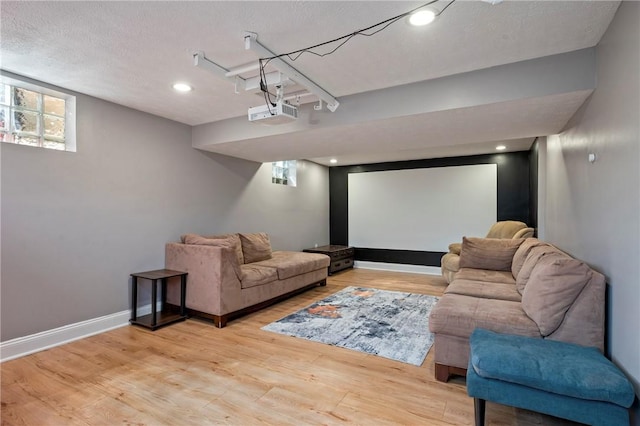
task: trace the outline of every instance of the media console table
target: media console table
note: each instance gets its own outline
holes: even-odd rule
[[[318,253],[327,255],[332,259],[328,271],[328,275],[331,275],[336,272],[353,267],[354,261],[354,255],[355,251],[353,247],[351,247],[340,245],[326,245],[320,247],[305,249],[304,252]]]

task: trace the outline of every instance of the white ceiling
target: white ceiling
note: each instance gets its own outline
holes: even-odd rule
[[[200,51],[213,61],[227,69],[257,60],[256,54],[244,48],[243,31],[257,32],[259,42],[278,54],[339,37],[410,10],[423,2],[386,1],[196,2],[26,2],[1,1],[0,5],[1,69],[195,126],[245,116],[248,107],[260,105],[262,99],[251,93],[234,94],[234,84],[193,65],[193,53]],[[416,29],[402,20],[371,37],[355,37],[334,54],[321,58],[306,54],[291,64],[337,98],[488,68],[596,46],[620,4],[614,1],[507,1],[495,6],[483,2],[457,0],[432,25]],[[497,141],[507,140],[508,151],[527,149],[536,136],[560,131],[590,93],[578,91],[496,104],[370,121],[293,133],[246,138],[222,145],[210,144],[201,148],[258,161],[305,157],[326,165],[331,157],[339,158],[339,165],[484,153],[493,151]],[[190,82],[195,91],[178,95],[170,86],[177,81]],[[441,10],[448,2],[440,1],[433,6]]]

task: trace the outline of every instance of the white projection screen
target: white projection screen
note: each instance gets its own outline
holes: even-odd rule
[[[349,245],[362,248],[390,249],[447,252],[449,243],[462,241],[462,236],[485,236],[491,225],[497,221],[497,164],[481,164],[477,165],[354,173],[348,175],[348,223]]]

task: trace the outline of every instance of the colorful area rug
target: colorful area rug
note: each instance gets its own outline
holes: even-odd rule
[[[265,330],[359,351],[419,366],[422,364],[433,342],[433,337],[428,328],[428,315],[438,299],[434,296],[356,287],[347,287],[341,291],[277,321],[261,328]]]

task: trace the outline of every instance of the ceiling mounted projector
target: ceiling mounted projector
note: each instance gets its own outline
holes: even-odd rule
[[[249,108],[248,113],[248,120],[251,122],[260,122],[266,124],[284,124],[296,120],[298,117],[298,110],[295,106],[281,102],[276,102],[276,106],[274,106],[267,104],[255,107]]]

